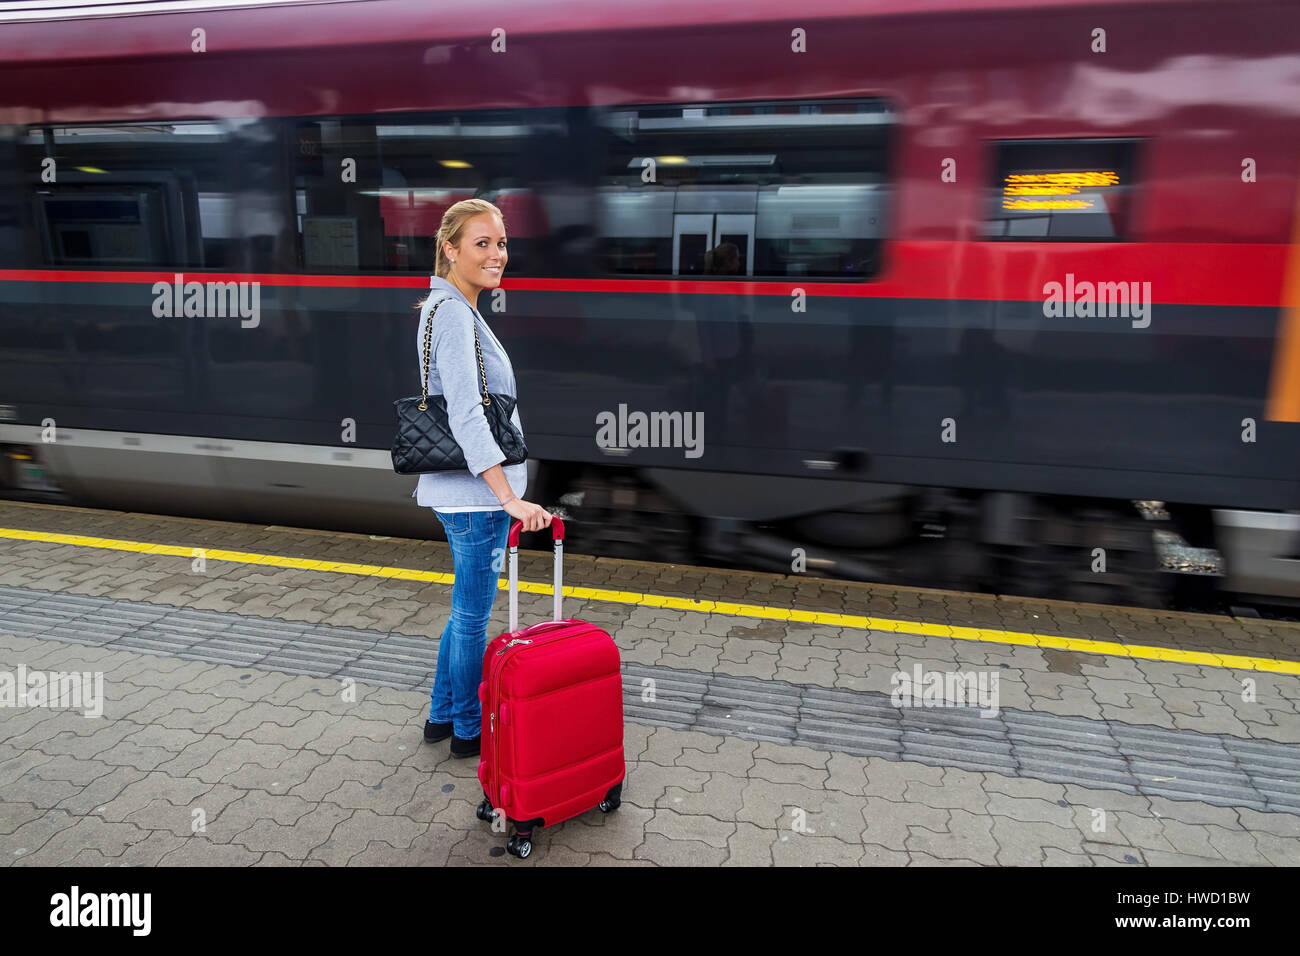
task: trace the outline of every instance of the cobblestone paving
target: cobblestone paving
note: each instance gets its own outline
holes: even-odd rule
[[[1295,676],[917,635],[569,599],[563,613],[601,625],[615,637],[625,662],[888,694],[894,673],[921,669],[998,668],[1004,707],[1300,743],[1300,681]],[[808,609],[822,608],[943,624],[959,624],[1197,650],[1300,659],[1300,624],[879,587],[854,583],[568,556],[565,562],[565,584]],[[449,612],[450,588],[445,585],[212,561],[197,575],[186,558],[0,539],[0,584],[356,628],[437,639]],[[450,572],[446,544],[212,522],[0,503],[0,526]],[[551,560],[547,553],[522,553],[520,579],[550,582]],[[550,617],[550,596],[521,594],[520,615],[525,623]],[[504,595],[493,610],[491,634],[508,626]],[[1246,680],[1253,682],[1255,702],[1241,700]]]
[[[923,675],[914,672],[919,700],[894,701],[884,693],[826,688],[783,681],[623,663],[624,711],[631,721],[863,756],[883,756],[975,771],[995,771],[1049,781],[1257,809],[1300,813],[1300,747],[1279,742],[1003,708],[995,684],[1001,671],[968,669],[960,707],[939,707],[924,698]],[[0,586],[0,620],[16,636],[178,656],[182,659],[415,690],[431,687],[436,669],[437,642],[424,638],[247,615]]]
[[[505,839],[474,818],[475,761],[451,761],[444,744],[421,742],[426,693],[358,684],[356,703],[343,700],[338,681],[6,634],[0,621],[0,669],[104,670],[108,703],[102,720],[44,707],[0,710],[0,859],[11,864],[488,864],[537,865],[896,864],[1199,865],[1300,863],[1300,815],[1210,804],[641,724],[627,723],[628,778],[622,808],[606,817],[595,812],[539,834],[527,864],[501,855]],[[1300,736],[1297,678],[1264,673],[605,603],[568,601],[564,613],[601,624],[613,634],[627,663],[887,694],[892,673],[910,669],[999,668],[1002,707],[1290,744]],[[0,539],[0,585],[437,638],[448,610],[447,585],[213,562],[197,575],[187,559]],[[576,557],[566,560],[566,584],[1001,628],[1295,659],[1300,628],[1268,622],[1011,600]],[[102,512],[0,504],[0,526],[334,560],[451,571],[443,544]],[[549,581],[549,555],[525,555],[523,579]],[[520,610],[526,622],[549,614],[549,597],[524,594]],[[1247,678],[1255,681],[1255,701],[1241,700]],[[505,628],[502,600],[492,629]]]

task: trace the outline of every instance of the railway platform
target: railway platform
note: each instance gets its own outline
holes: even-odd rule
[[[476,819],[477,766],[421,739],[440,634],[450,606],[451,560],[445,543],[0,501],[0,859],[6,866],[763,865],[1283,866],[1300,864],[1300,624],[957,593],[566,555],[564,612],[607,628],[623,656],[628,774],[619,808],[537,831],[528,861],[504,855],[505,838]],[[521,623],[549,616],[551,554],[521,551]],[[80,700],[55,694],[61,675],[82,675]],[[505,594],[495,605],[490,634],[506,628]],[[547,548],[542,535],[525,537],[525,547]],[[44,682],[47,693],[14,697]]]

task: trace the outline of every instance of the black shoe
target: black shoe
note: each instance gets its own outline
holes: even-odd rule
[[[476,756],[480,755],[480,742],[481,738],[477,736],[470,739],[464,739],[453,735],[450,750],[451,756],[455,758],[462,758]]]
[[[440,742],[453,734],[453,727],[452,723],[436,723],[426,720],[424,731],[424,741],[431,743]]]

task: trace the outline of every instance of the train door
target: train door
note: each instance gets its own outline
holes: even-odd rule
[[[674,219],[673,248],[673,275],[699,275],[705,272],[705,254],[712,246],[713,226],[714,215],[710,214],[675,214]]]
[[[673,275],[699,275],[705,273],[705,253],[724,242],[733,242],[740,252],[739,275],[753,275],[754,214],[710,213],[679,213],[674,216],[673,255]]]
[[[740,252],[740,262],[737,275],[753,276],[753,252],[755,225],[755,214],[728,214],[718,213],[716,217],[714,247],[727,242],[735,243]]]

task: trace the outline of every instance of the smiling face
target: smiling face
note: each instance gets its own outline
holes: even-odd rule
[[[505,230],[500,215],[485,213],[465,221],[458,246],[453,247],[451,241],[444,242],[444,253],[450,261],[449,280],[460,287],[473,289],[475,293],[485,288],[492,289],[498,286],[508,258]]]

